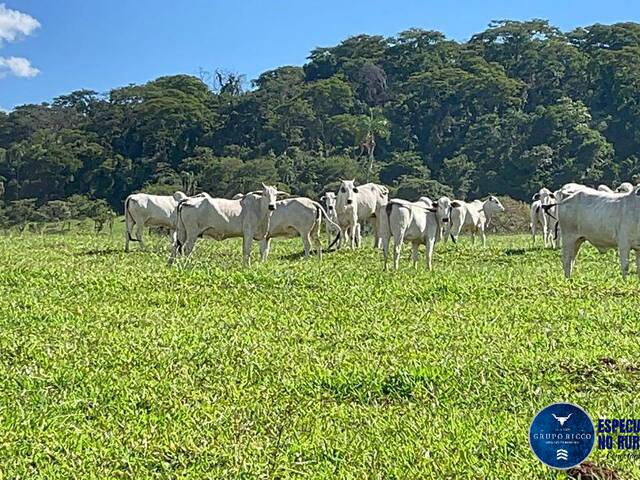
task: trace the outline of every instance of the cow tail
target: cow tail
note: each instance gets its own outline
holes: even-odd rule
[[[176,235],[175,240],[176,244],[176,248],[179,253],[182,253],[182,247],[186,240],[186,227],[184,223],[182,216],[182,208],[186,204],[182,201],[178,203],[176,210],[177,219],[176,217]],[[181,240],[181,232],[183,237]]]
[[[332,242],[328,247],[328,251],[334,246],[341,237],[342,231],[341,227],[331,219],[326,211],[322,205],[318,202],[314,202],[316,207],[317,215],[318,220],[322,216],[324,216],[325,220],[337,228],[338,232],[335,238]]]
[[[139,239],[133,237],[131,234],[129,221],[131,221],[131,227],[136,223],[135,220],[131,214],[129,208],[129,203],[131,199],[129,195],[125,201],[124,207],[125,227],[127,236],[129,240],[135,242],[139,242]]]

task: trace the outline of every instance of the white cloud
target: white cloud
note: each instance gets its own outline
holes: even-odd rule
[[[19,11],[6,8],[5,4],[0,4],[0,45],[3,41],[12,42],[22,36],[28,36],[35,30],[40,27],[40,23],[34,18],[29,15]]]
[[[41,72],[37,68],[33,67],[28,59],[20,57],[0,57],[0,78],[4,77],[10,74],[19,77],[24,77],[29,78],[37,75]]]

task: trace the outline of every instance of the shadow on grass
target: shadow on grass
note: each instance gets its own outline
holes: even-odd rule
[[[93,249],[77,253],[76,256],[106,256],[123,253],[127,253],[123,249],[117,248],[107,248],[105,249]]]
[[[508,256],[512,256],[523,255],[527,253],[527,249],[523,248],[513,248],[509,249],[505,249],[504,254]]]

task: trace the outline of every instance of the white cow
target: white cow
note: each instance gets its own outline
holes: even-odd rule
[[[436,217],[438,225],[436,240],[443,240],[446,244],[448,236],[447,232],[450,228],[452,208],[452,202],[447,196],[441,196],[436,203],[431,200],[431,206],[436,207]],[[419,201],[423,201],[430,200],[429,197],[420,197]]]
[[[554,203],[555,199],[554,195],[548,188],[541,188],[532,198],[533,201],[530,208],[530,226],[532,237],[532,243],[535,244],[536,232],[539,224],[542,229],[543,238],[545,249],[550,244],[555,249],[555,243],[554,232],[555,222],[554,218],[557,218],[555,207],[545,211],[541,206]]]
[[[640,187],[635,187],[632,191],[625,194],[602,192],[592,189],[582,189],[565,198],[557,204],[560,226],[562,230],[563,249],[562,258],[565,277],[570,278],[575,262],[575,258],[582,243],[588,241],[602,253],[612,248],[617,248],[619,256],[622,275],[626,279],[629,265],[629,254],[632,249],[636,252],[636,263],[640,277],[640,218],[638,214],[640,210]]]
[[[177,210],[177,232],[169,263],[173,263],[178,254],[190,255],[198,237],[203,236],[209,237],[219,240],[235,237],[243,237],[243,260],[246,266],[250,264],[251,249],[253,240],[262,240],[267,234],[271,215],[276,208],[277,195],[284,193],[271,186],[263,185],[263,190],[248,193],[239,199],[233,200],[218,198],[213,198],[207,194],[189,198],[181,202]]]
[[[175,211],[179,202],[187,198],[183,192],[177,191],[171,196],[149,195],[151,194],[139,193],[129,195],[124,202],[125,230],[125,251],[129,251],[129,241],[139,242],[141,248],[144,248],[143,233],[145,226],[157,226],[170,228],[172,240],[174,240],[175,228]],[[136,236],[132,236],[132,231],[135,226]]]
[[[327,223],[332,224],[340,235],[340,227],[331,220],[329,215],[319,203],[305,197],[297,197],[278,201],[270,219],[268,233],[260,242],[261,257],[264,262],[267,258],[269,253],[271,239],[275,237],[291,237],[300,236],[303,242],[305,259],[309,258],[311,243],[315,243],[318,259],[322,259],[322,248],[320,240],[320,232],[323,215]]]
[[[353,247],[360,246],[360,235],[355,224],[369,222],[373,225],[374,246],[379,248],[380,242],[380,238],[377,232],[378,228],[378,221],[376,217],[379,213],[380,209],[388,203],[388,191],[387,187],[373,183],[369,183],[359,186],[355,186],[354,180],[342,180],[337,194],[336,203],[336,213],[346,241]]]
[[[600,184],[597,188],[598,192],[599,191],[610,193],[614,193],[614,192],[611,188],[606,185],[602,184]]]
[[[634,188],[633,184],[629,182],[624,182],[619,185],[615,191],[618,193],[627,193],[631,192]]]
[[[340,230],[337,224],[339,223],[336,212],[336,194],[333,192],[327,192],[319,199],[324,203],[328,217],[331,221],[325,222],[325,228],[328,239],[330,245],[332,237],[335,238]]]
[[[426,245],[426,257],[428,269],[431,270],[432,264],[433,250],[440,224],[436,216],[437,207],[430,202],[425,201],[411,202],[399,199],[393,199],[381,210],[380,229],[382,240],[384,263],[384,269],[387,270],[389,241],[392,235],[394,239],[394,251],[393,260],[394,270],[398,269],[402,243],[412,243],[412,261],[415,268],[419,257],[419,246],[422,244]]]
[[[472,202],[456,201],[451,202],[451,226],[449,234],[454,242],[462,231],[469,231],[472,235],[472,242],[475,242],[475,234],[480,232],[482,239],[482,245],[486,246],[486,238],[485,229],[492,216],[505,210],[498,198],[494,196],[490,196],[486,201],[476,200]]]

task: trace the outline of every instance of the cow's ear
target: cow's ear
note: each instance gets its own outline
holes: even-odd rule
[[[454,202],[451,202],[451,207],[456,208],[460,207],[462,205],[458,202],[456,201],[452,201]]]
[[[540,196],[539,193],[537,193],[533,195],[532,200],[534,201],[538,200]]]

